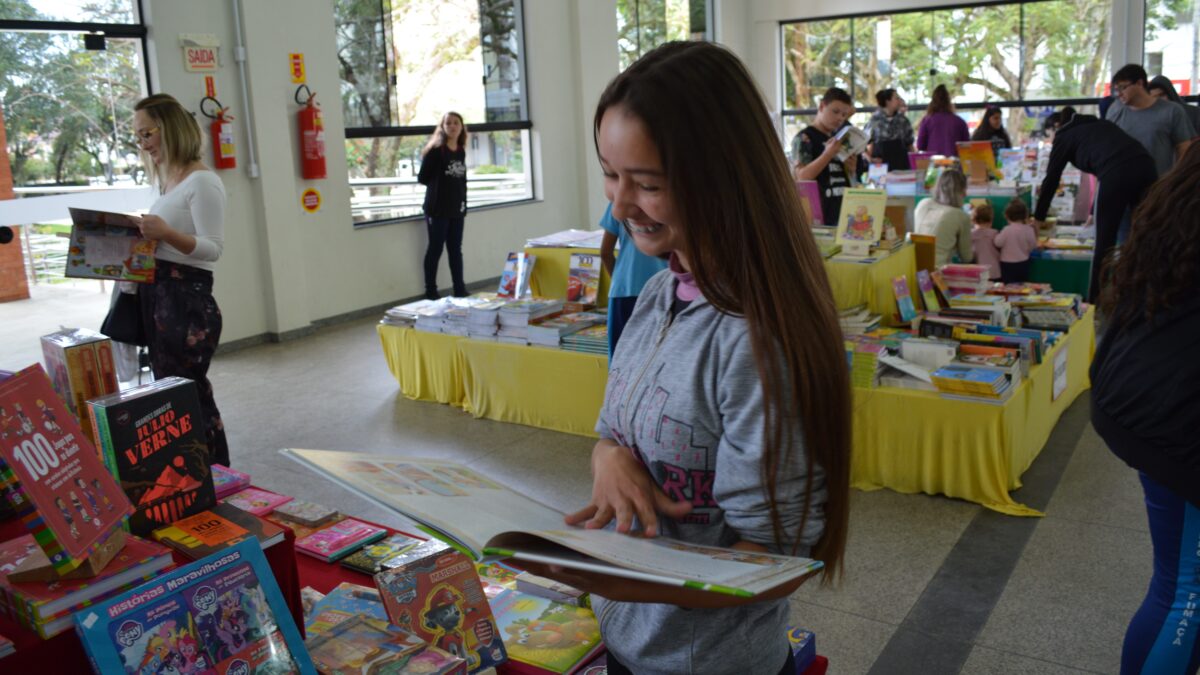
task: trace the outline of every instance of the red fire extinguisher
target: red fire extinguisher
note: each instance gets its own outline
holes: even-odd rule
[[[228,108],[222,107],[214,97],[205,97],[201,102],[201,113],[212,120],[210,125],[211,143],[213,150],[213,163],[215,169],[231,169],[236,168],[236,157],[233,133],[232,116],[228,115]],[[208,112],[204,105],[206,101],[211,101],[216,107],[215,114]]]
[[[298,113],[298,118],[300,133],[302,175],[304,179],[324,179],[326,175],[325,154],[325,135],[321,110],[315,103],[315,93],[311,93],[304,84],[296,91],[296,102],[305,105]],[[301,90],[308,92],[307,100],[301,101]]]

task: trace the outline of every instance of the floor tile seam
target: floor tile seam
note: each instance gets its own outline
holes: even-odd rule
[[[1135,532],[1149,536],[1150,532],[1148,527],[1139,528],[1120,525],[1093,520],[1054,515],[1047,513],[1042,521],[1060,521],[1070,523],[1091,525],[1123,532]]]
[[[807,599],[798,598],[792,595],[790,599],[796,602],[814,606],[822,609],[839,613],[897,629],[900,628],[901,624],[879,618],[866,615],[855,611],[847,610],[843,608],[829,606],[829,605]]]
[[[993,651],[1030,660],[1071,669],[1071,670],[1098,675],[1106,675],[1106,671],[1098,671],[1052,660],[1004,648],[993,646],[982,642],[976,641],[974,644],[979,647]]]

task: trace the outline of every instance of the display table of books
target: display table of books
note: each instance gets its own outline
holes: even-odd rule
[[[836,256],[825,261],[825,266],[830,282],[835,301],[839,310],[846,310],[864,305],[869,309],[870,314],[881,316],[883,325],[894,325],[898,307],[893,288],[893,280],[900,276],[906,277],[909,289],[917,289],[915,247],[911,244],[898,247],[884,258],[871,258],[870,262],[842,261]]]
[[[1094,308],[1088,308],[1065,336],[1046,352],[1040,364],[1032,366],[1007,399],[990,404],[972,400],[953,400],[937,393],[886,386],[854,389],[854,453],[852,467],[852,486],[867,491],[886,487],[903,493],[939,494],[971,501],[1008,515],[1039,516],[1043,514],[1015,501],[1008,493],[1021,487],[1021,476],[1039,454],[1062,413],[1090,386],[1088,371],[1095,348]]]

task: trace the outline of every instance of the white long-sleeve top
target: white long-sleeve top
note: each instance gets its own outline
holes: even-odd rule
[[[227,201],[225,190],[220,179],[214,172],[207,170],[193,171],[171,190],[159,197],[149,209],[149,213],[160,217],[175,230],[195,236],[196,246],[191,254],[185,254],[164,241],[160,241],[156,253],[156,258],[212,271],[223,250],[225,208]]]

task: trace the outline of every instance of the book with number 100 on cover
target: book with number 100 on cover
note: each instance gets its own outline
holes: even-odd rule
[[[281,453],[370,500],[420,523],[429,532],[477,559],[511,558],[750,598],[821,569],[823,563],[810,559],[695,545],[662,537],[646,538],[623,535],[610,530],[588,530],[564,525],[564,514],[501,485],[463,465],[433,460],[318,450],[284,449]]]

